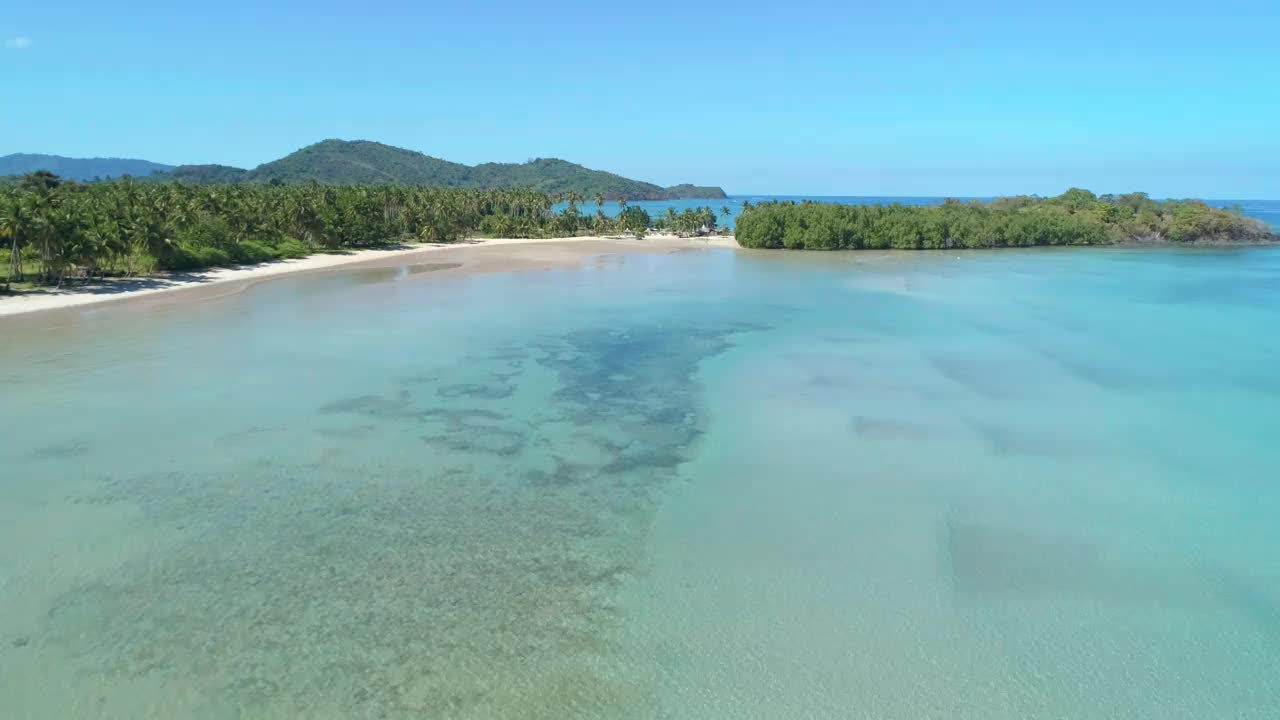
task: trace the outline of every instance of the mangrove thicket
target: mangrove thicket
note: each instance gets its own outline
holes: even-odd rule
[[[1096,196],[1087,190],[1073,189],[1057,197],[1017,196],[987,202],[950,200],[936,206],[880,205],[845,205],[814,202],[771,201],[745,206],[735,223],[735,238],[743,247],[825,250],[850,249],[928,249],[1018,247],[1059,245],[1102,245],[1132,243],[1256,243],[1276,240],[1266,223],[1243,216],[1239,211],[1218,209],[1196,200],[1153,200],[1143,193]]]

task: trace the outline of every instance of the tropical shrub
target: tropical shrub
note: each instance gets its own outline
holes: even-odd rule
[[[846,249],[928,249],[1018,247],[1058,245],[1094,245],[1153,240],[1180,242],[1263,242],[1277,239],[1265,224],[1236,212],[1213,208],[1199,201],[1152,201],[1144,193],[1098,197],[1085,190],[1073,189],[1055,198],[1012,197],[985,203],[949,200],[940,206],[872,205],[857,206],[811,202],[769,201],[745,207],[736,222],[735,238],[743,247],[823,250]]]

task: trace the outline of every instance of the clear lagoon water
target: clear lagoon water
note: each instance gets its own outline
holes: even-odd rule
[[[47,323],[0,324],[0,714],[7,718],[983,718],[1280,718],[1280,251],[1083,249],[896,254],[794,254],[708,250],[658,255],[616,255],[557,271],[432,278],[375,270],[282,278],[215,301],[145,307],[103,306]]]
[[[721,225],[732,228],[744,202],[756,203],[771,200],[809,201],[861,205],[881,205],[894,204],[930,206],[943,204],[947,198],[938,196],[817,196],[740,195],[732,195],[727,200],[687,199],[664,201],[635,201],[627,204],[644,208],[653,217],[661,217],[669,207],[677,212],[700,207],[712,207],[717,213],[726,208],[730,214],[719,218]],[[1280,232],[1280,200],[1205,200],[1208,205],[1221,208],[1239,207],[1243,215],[1264,221]],[[607,203],[602,207],[589,202],[580,207],[585,214],[594,214],[599,208],[609,217],[616,216],[620,209],[617,203]],[[960,200],[990,200],[993,198],[973,198],[965,197]],[[566,205],[562,203],[554,207],[561,211]]]

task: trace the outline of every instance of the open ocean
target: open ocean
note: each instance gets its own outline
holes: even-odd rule
[[[1280,717],[1280,333],[1280,251],[1273,249],[1064,249],[818,254],[717,250],[606,256],[569,269],[442,278],[380,269],[285,277],[202,303],[103,306],[0,326],[0,716],[10,720],[80,718],[840,719],[844,718],[1270,720]],[[1275,217],[1273,203],[1245,207]]]

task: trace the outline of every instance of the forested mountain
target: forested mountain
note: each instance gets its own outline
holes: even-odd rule
[[[408,150],[370,141],[325,140],[308,146],[277,160],[266,163],[247,173],[245,180],[257,182],[277,181],[287,183],[314,181],[331,184],[387,184],[444,187],[460,187],[468,169],[465,165],[445,161]]]
[[[623,198],[630,200],[659,200],[683,198],[722,199],[727,197],[720,187],[697,187],[686,184],[665,188],[653,184],[626,178],[607,172],[589,169],[577,164],[557,159],[536,159],[522,164],[508,163],[485,163],[468,169],[467,181],[461,187],[491,188],[527,187],[552,194],[575,192],[581,193],[589,199],[598,193],[608,200]]]
[[[247,172],[243,179],[250,182],[304,182],[314,180],[324,183],[347,184],[396,184],[454,188],[498,189],[523,188],[554,194],[575,192],[589,198],[599,194],[607,199],[650,200],[681,198],[724,198],[721,188],[699,188],[689,185],[667,188],[588,168],[559,159],[538,159],[523,163],[488,163],[472,166],[447,161],[417,152],[370,141],[324,140]]]
[[[137,159],[113,158],[73,158],[54,155],[17,153],[0,157],[0,176],[22,175],[40,170],[46,170],[66,179],[81,181],[119,177],[125,175],[141,177],[172,170],[174,166]]]
[[[35,159],[0,167],[0,176],[48,170],[67,179],[87,180],[125,175],[146,176],[155,181],[172,180],[191,183],[232,183],[237,182],[289,184],[314,181],[326,184],[399,185],[451,188],[500,189],[527,188],[556,195],[574,192],[589,200],[601,195],[607,200],[657,200],[681,198],[721,199],[727,196],[719,187],[698,187],[686,184],[665,188],[557,159],[538,159],[523,163],[491,163],[469,166],[428,156],[418,152],[369,141],[324,140],[251,170],[219,165],[183,165],[174,167],[134,160],[79,160],[49,156],[9,156],[0,162],[15,158],[54,158],[43,161]],[[67,163],[82,163],[85,171]]]
[[[157,176],[155,180],[174,180],[192,183],[230,183],[239,182],[245,179],[249,171],[239,168],[224,165],[212,164],[204,165],[184,165],[178,166],[162,176]]]

